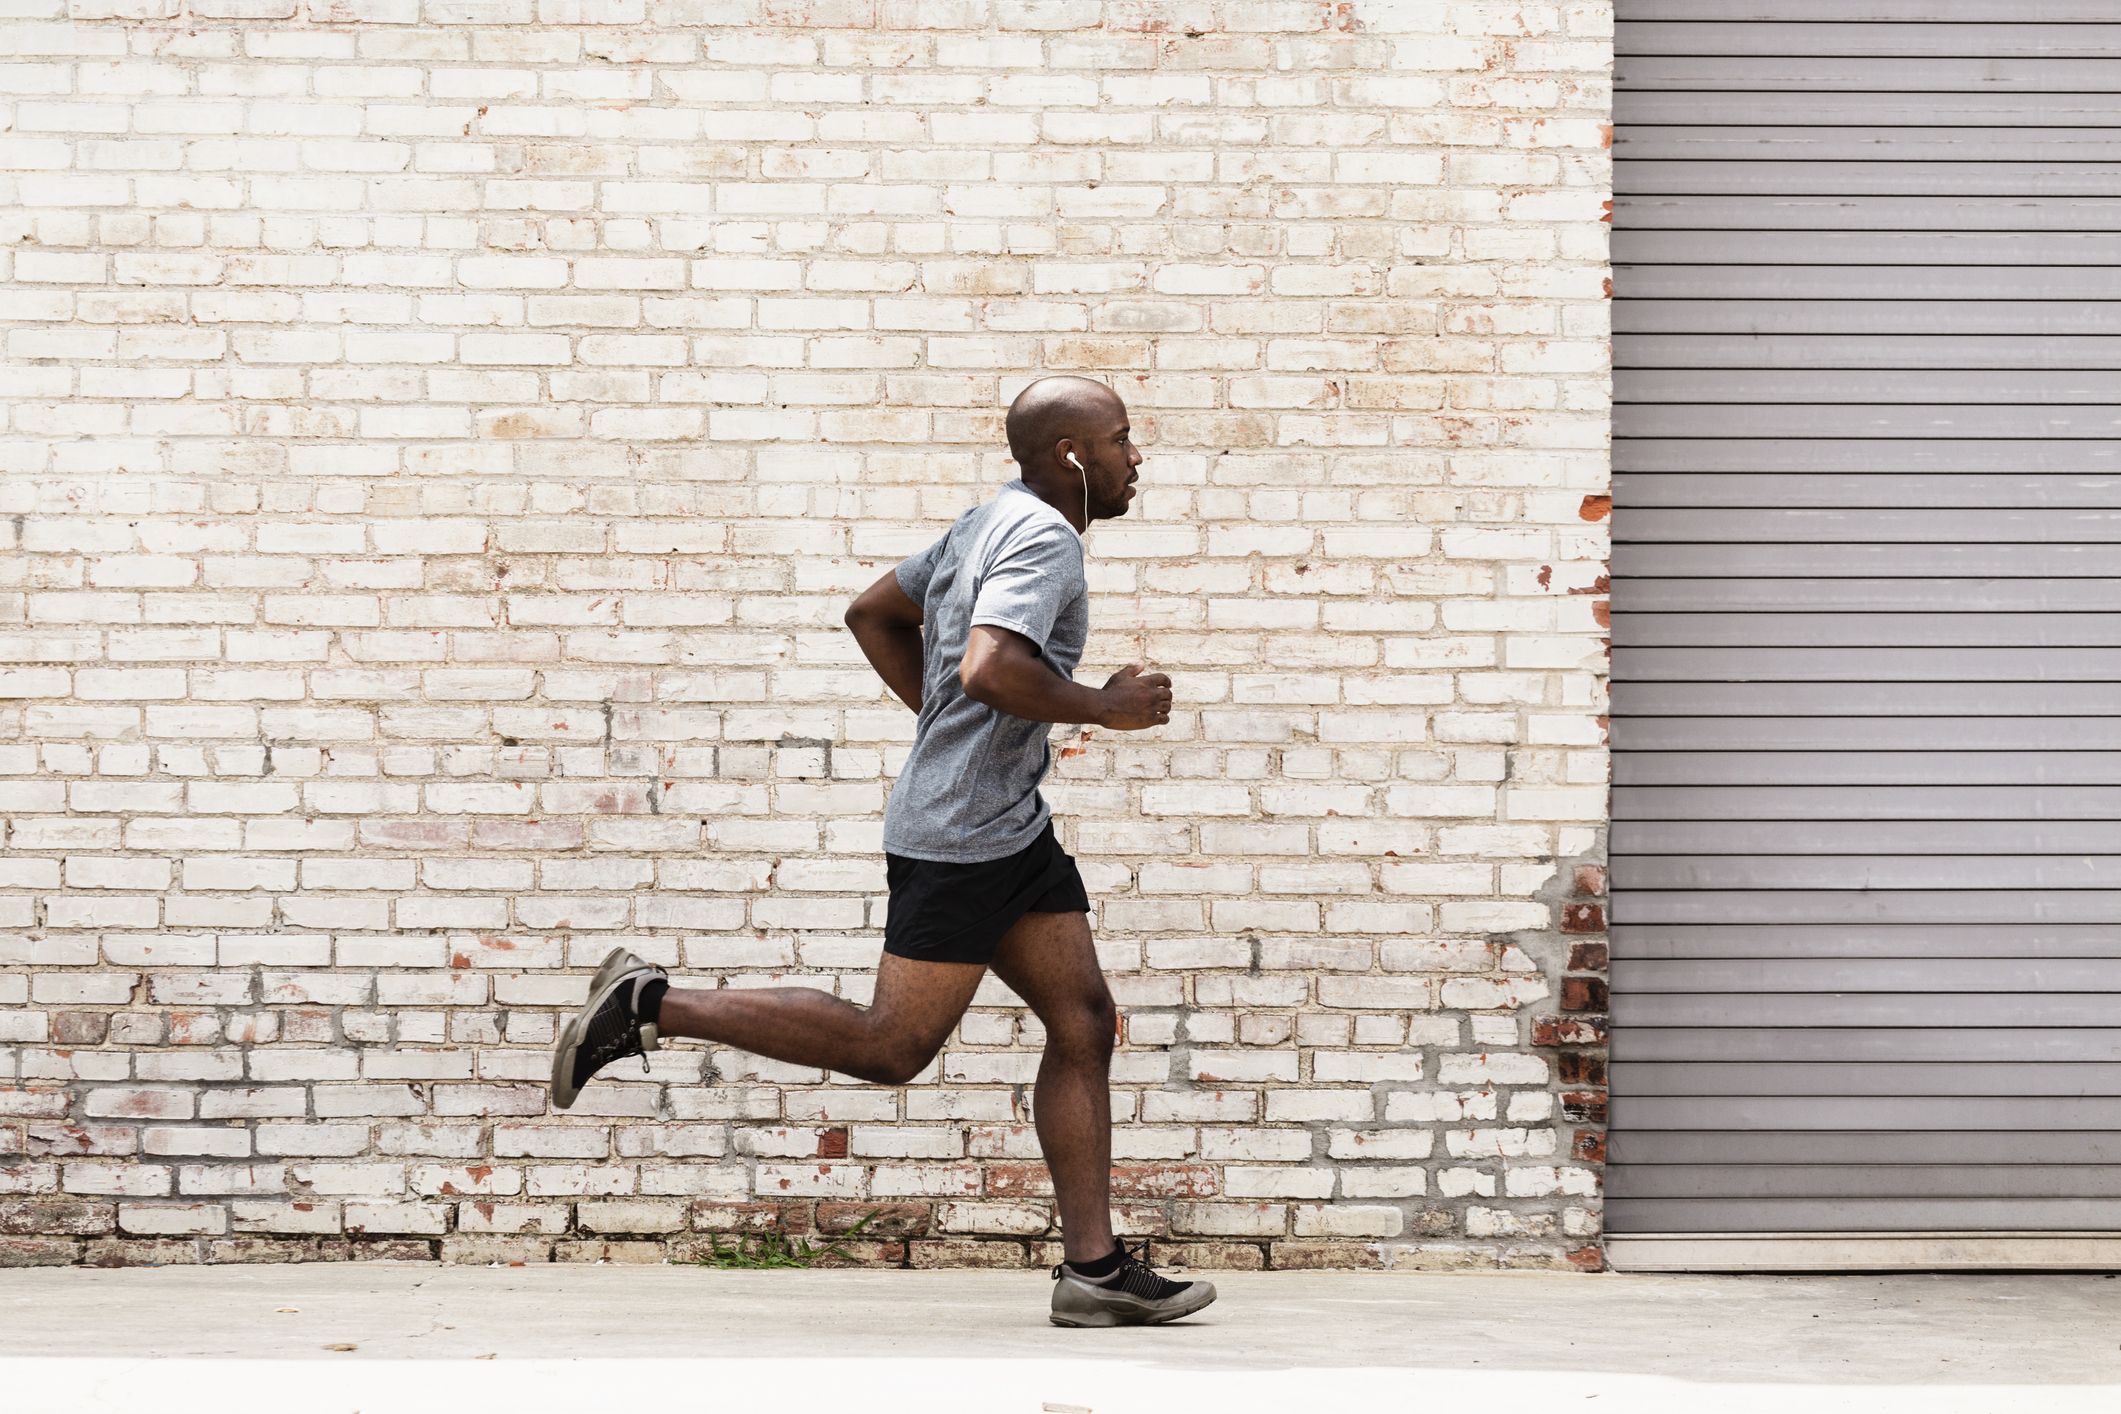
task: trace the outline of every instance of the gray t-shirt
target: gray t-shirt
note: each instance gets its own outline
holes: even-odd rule
[[[983,862],[1014,854],[1032,843],[1052,814],[1037,788],[1050,766],[1049,724],[1014,717],[965,697],[959,675],[973,625],[998,624],[1030,640],[1053,671],[1070,681],[1088,637],[1087,588],[1081,539],[1063,515],[1028,490],[1019,478],[1004,485],[992,501],[963,513],[941,540],[896,567],[898,584],[924,611],[923,695],[914,745],[889,795],[882,838],[886,852],[917,859],[957,863]]]

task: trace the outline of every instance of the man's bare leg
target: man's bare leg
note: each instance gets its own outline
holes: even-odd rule
[[[1109,1255],[1116,1245],[1110,1214],[1110,1062],[1114,1047],[1116,1011],[1096,957],[1087,914],[1027,912],[1004,937],[991,964],[996,975],[1030,1006],[1045,1028],[1047,1040],[1036,1081],[1033,1104],[1036,1130],[1054,1185],[1068,1262],[1091,1262]]]
[[[918,961],[887,953],[881,958],[872,1005],[865,1008],[816,989],[671,989],[664,995],[656,1022],[660,1034],[712,1041],[790,1064],[815,1066],[877,1083],[902,1084],[911,1080],[934,1057],[964,1012],[986,969],[980,964]]]

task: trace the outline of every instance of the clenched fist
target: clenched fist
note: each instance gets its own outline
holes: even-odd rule
[[[1102,700],[1099,725],[1122,731],[1140,730],[1168,723],[1172,702],[1171,679],[1163,673],[1144,673],[1142,664],[1136,663],[1123,667],[1110,678],[1101,690]]]

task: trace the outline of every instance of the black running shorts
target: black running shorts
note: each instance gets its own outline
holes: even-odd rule
[[[1003,936],[1026,912],[1088,912],[1091,907],[1074,859],[1059,846],[1050,817],[1036,838],[1020,852],[994,860],[964,864],[920,860],[886,852],[889,899],[885,929],[885,952],[921,961],[989,963]]]

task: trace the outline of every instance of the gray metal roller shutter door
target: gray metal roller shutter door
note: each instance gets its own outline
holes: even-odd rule
[[[1606,1225],[1617,1252],[1629,1235],[2121,1233],[2121,174],[2121,4],[2095,0],[1619,0],[1616,70],[1611,1113]]]

